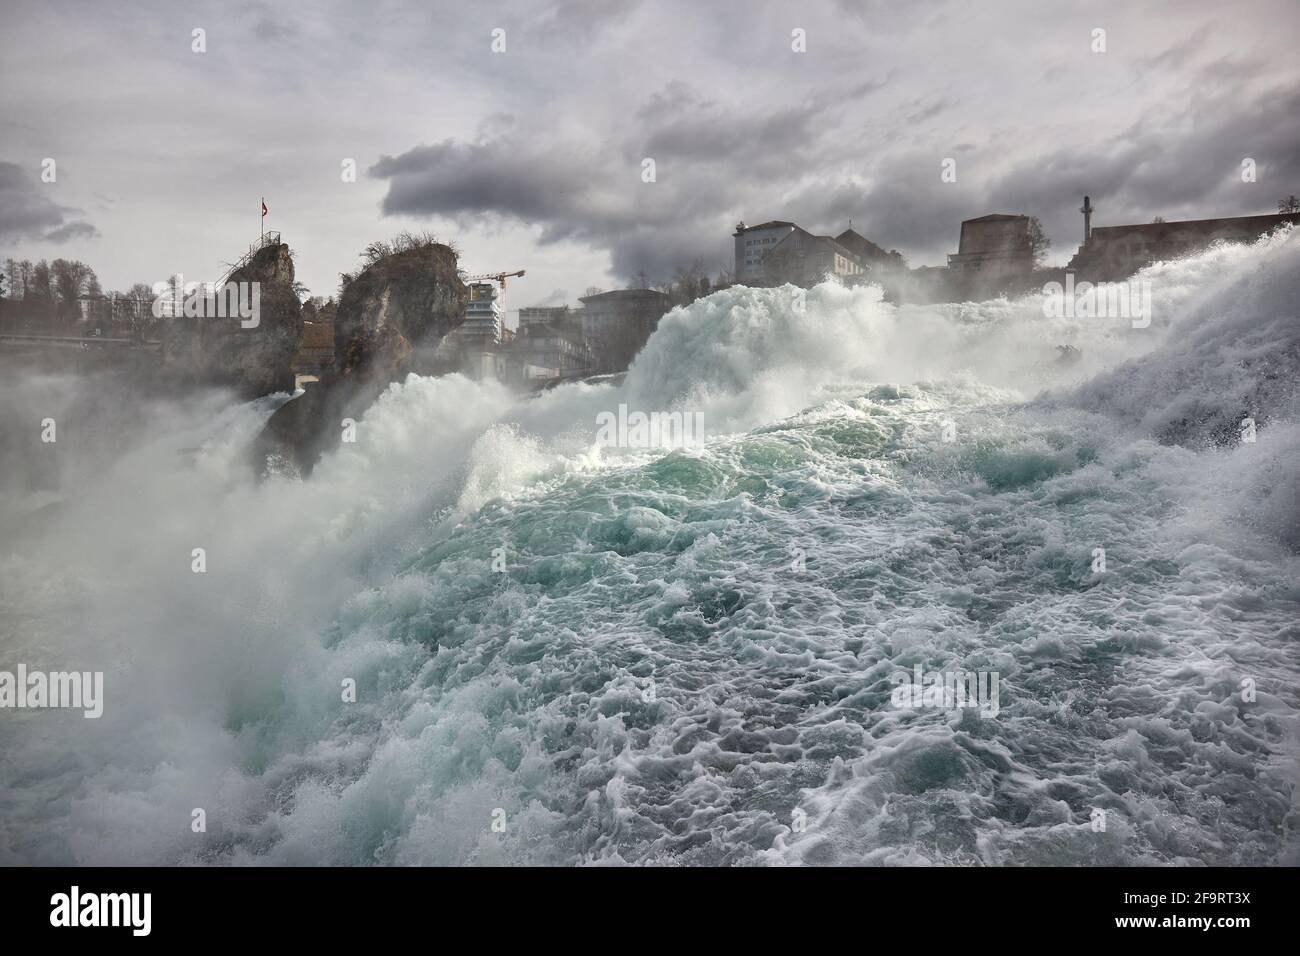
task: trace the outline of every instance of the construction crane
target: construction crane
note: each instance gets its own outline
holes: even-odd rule
[[[506,285],[506,279],[516,277],[521,277],[525,275],[525,270],[520,270],[515,272],[473,275],[468,275],[463,277],[463,281],[470,282],[495,281],[499,283],[504,292]]]
[[[488,274],[468,275],[461,277],[465,283],[494,281],[499,284],[501,289],[500,302],[503,324],[506,316],[505,299],[506,279],[525,276],[525,269],[509,273],[503,272]]]

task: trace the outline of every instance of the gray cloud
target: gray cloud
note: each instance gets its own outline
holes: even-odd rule
[[[960,220],[995,211],[1038,215],[1054,241],[1056,259],[1065,260],[1079,241],[1078,201],[1088,192],[1101,207],[1103,222],[1146,221],[1158,214],[1173,218],[1262,212],[1300,183],[1300,147],[1287,124],[1278,121],[1300,110],[1300,89],[1271,89],[1252,96],[1207,82],[1185,111],[1160,105],[1122,128],[1095,127],[1085,147],[1043,141],[1034,128],[999,132],[996,153],[987,144],[909,145],[906,137],[869,153],[846,141],[836,120],[847,100],[823,89],[807,94],[800,105],[745,111],[728,109],[679,80],[647,96],[621,141],[592,145],[510,124],[503,133],[467,145],[449,141],[380,159],[370,173],[389,182],[382,210],[389,215],[446,216],[466,224],[491,217],[539,226],[542,243],[572,240],[609,251],[612,271],[624,280],[643,270],[653,276],[669,275],[676,265],[699,258],[712,268],[729,257],[729,231],[735,219],[791,218],[814,231],[839,232],[849,219],[875,242],[935,261],[956,247]],[[897,105],[903,128],[914,130],[953,108],[941,98],[910,98]],[[1244,188],[1238,174],[1243,156],[1252,155],[1276,186]],[[1208,33],[1201,29],[1161,61],[1170,68],[1202,49]],[[947,155],[958,159],[959,185],[940,182],[940,160]],[[641,156],[656,158],[658,182],[639,182]],[[1223,62],[1216,59],[1203,69],[1217,74]]]
[[[1171,219],[1254,214],[1274,211],[1277,199],[1300,188],[1300,142],[1286,123],[1278,123],[1278,117],[1295,116],[1300,109],[1300,89],[1270,90],[1244,103],[1234,91],[1203,98],[1190,111],[1197,121],[1188,128],[1187,116],[1178,113],[1150,117],[1101,139],[1091,151],[1060,149],[1010,170],[987,193],[989,204],[1003,211],[1027,211],[1040,215],[1049,234],[1074,238],[1068,249],[1058,243],[1057,256],[1068,254],[1081,238],[1081,221],[1073,201],[1088,193],[1099,208],[1094,225],[1149,221],[1159,214]],[[1244,158],[1256,159],[1258,181],[1245,184],[1241,178],[1241,163]]]
[[[1292,54],[1300,29],[1290,0],[1252,0],[1248,15],[1226,14],[1219,0],[1153,5],[1107,0],[1081,6],[994,0],[974,6],[954,0],[744,0],[743,9],[681,0],[498,0],[477,7],[449,0],[318,0],[309,12],[260,0],[193,0],[183,18],[164,0],[142,0],[126,7],[69,3],[23,4],[1,32],[0,136],[12,156],[65,156],[85,173],[51,189],[0,166],[0,237],[11,242],[83,241],[101,230],[113,239],[83,253],[111,286],[181,271],[204,276],[255,237],[257,198],[264,193],[310,287],[328,290],[362,245],[402,228],[428,227],[462,246],[467,267],[528,266],[516,303],[647,274],[659,279],[698,257],[712,270],[730,259],[733,223],[785,217],[818,232],[838,232],[847,224],[917,263],[940,263],[956,246],[960,220],[990,212],[1027,212],[1041,217],[1061,260],[1079,243],[1079,197],[1091,194],[1103,223],[1269,211],[1280,196],[1300,190],[1293,131],[1300,72]],[[337,170],[344,156],[371,170],[358,184],[341,184]],[[1241,185],[1236,169],[1247,154],[1259,161],[1259,183]],[[196,24],[208,29],[209,53],[191,54],[187,32]],[[958,159],[958,183],[939,182],[939,162]],[[490,30],[508,30],[508,53],[490,52]],[[1091,29],[1108,29],[1108,53],[1091,52]],[[657,183],[641,182],[641,159],[657,162]],[[203,230],[176,225],[182,209],[205,222]],[[806,53],[790,49],[794,27],[807,30]]]
[[[618,3],[611,3],[606,0],[556,0],[543,8],[537,15],[538,31],[544,39],[588,40],[605,31],[626,22],[641,4],[643,0],[624,0]]]
[[[1181,67],[1196,57],[1206,46],[1213,33],[1214,24],[1207,23],[1202,25],[1184,40],[1176,43],[1157,54],[1147,58],[1143,62],[1148,69],[1167,67]]]
[[[383,157],[368,170],[371,176],[392,181],[382,206],[384,214],[451,215],[494,213],[530,223],[556,221],[568,205],[568,197],[582,197],[586,188],[571,163],[564,158],[535,152],[528,144],[509,134],[485,143],[463,144],[449,140],[436,145],[416,147],[396,157]]]
[[[99,230],[89,223],[82,220],[74,220],[45,234],[44,239],[51,242],[59,243],[79,238],[93,238],[99,236]]]
[[[42,192],[42,185],[20,165],[9,162],[0,162],[0,241],[41,240],[58,243],[71,239],[95,236],[98,232],[95,227],[84,221],[67,219],[67,215],[78,211],[59,205]]]
[[[624,281],[643,271],[655,279],[669,276],[677,266],[699,260],[711,271],[729,263],[733,222],[771,202],[762,197],[787,185],[795,168],[816,168],[825,152],[831,118],[846,96],[820,93],[793,107],[731,111],[678,80],[647,97],[622,141],[595,146],[508,123],[501,132],[473,143],[444,142],[382,157],[368,173],[389,183],[381,208],[387,215],[442,216],[467,224],[489,220],[512,220],[540,228],[541,242],[577,241],[609,252],[612,272]],[[642,182],[642,159],[656,161],[656,181]],[[865,97],[880,81],[858,84],[851,92]]]
[[[569,300],[569,296],[567,290],[561,289],[554,289],[550,294],[536,300],[535,305],[546,307],[547,306],[558,306],[566,304]]]

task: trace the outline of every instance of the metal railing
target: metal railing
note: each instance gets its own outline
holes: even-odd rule
[[[248,264],[259,251],[268,246],[281,244],[281,235],[279,231],[268,231],[261,237],[259,241],[250,245],[248,252],[232,265],[228,269],[217,284],[218,289],[227,283],[234,272]]]

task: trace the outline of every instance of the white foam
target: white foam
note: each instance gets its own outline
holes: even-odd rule
[[[92,732],[47,713],[0,720],[1,862],[102,863],[1272,863],[1297,861],[1295,835],[1283,829],[1295,780],[1296,683],[1296,424],[1280,401],[1252,446],[1184,447],[1154,440],[1180,402],[1259,388],[1264,377],[1231,364],[1240,355],[1293,354],[1296,242],[1282,236],[1251,249],[1222,249],[1148,270],[1156,303],[1152,325],[1043,319],[1041,297],[933,307],[889,306],[875,290],[819,285],[799,308],[794,289],[730,289],[667,315],[621,386],[574,384],[526,398],[457,376],[396,383],[358,421],[358,440],[326,456],[310,480],[253,481],[244,448],[282,397],[239,406],[212,395],[177,408],[114,395],[131,420],[120,445],[69,441],[50,482],[32,489],[8,480],[0,519],[33,521],[36,501],[62,504],[8,536],[0,553],[3,649],[33,666],[104,668],[106,709]],[[916,664],[1000,671],[1003,703],[996,722],[888,707],[889,674]],[[595,447],[596,415],[625,402],[637,409],[703,411],[709,443],[690,452]],[[34,420],[74,382],[7,391],[19,421]],[[1083,348],[1078,366],[1051,363],[1063,338]],[[193,807],[207,809],[208,834],[188,830]],[[1111,814],[1102,837],[1087,825],[1093,807]],[[208,573],[191,573],[191,548],[206,548]],[[1257,702],[1242,700],[1241,678],[1257,680]],[[1108,571],[1092,571],[1095,547],[1107,548]],[[341,701],[343,680],[356,680],[357,703]],[[70,397],[58,416],[86,415]]]

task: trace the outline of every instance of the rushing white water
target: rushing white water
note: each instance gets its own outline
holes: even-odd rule
[[[573,384],[530,398],[461,378],[412,378],[388,390],[308,481],[254,482],[244,449],[281,398],[234,406],[218,394],[167,407],[54,376],[3,384],[6,466],[0,473],[0,666],[106,671],[103,718],[50,710],[0,712],[0,862],[283,864],[676,863],[1300,863],[1296,836],[1300,511],[1300,239],[1281,235],[1250,248],[1222,248],[1150,270],[1154,320],[1044,319],[1041,298],[895,309],[872,289],[726,290],[667,316],[621,386]],[[892,675],[914,667],[997,671],[1002,685],[998,716],[891,707]],[[671,453],[597,447],[596,416],[618,408],[703,412],[708,444]],[[1260,422],[1256,442],[1217,441],[1246,415]],[[1083,349],[1077,365],[1052,364],[1061,342]],[[41,446],[38,421],[59,419],[59,442]],[[207,573],[191,572],[191,550],[206,549]],[[207,832],[191,831],[192,809],[206,811]],[[356,703],[341,699],[346,678],[357,681]]]

